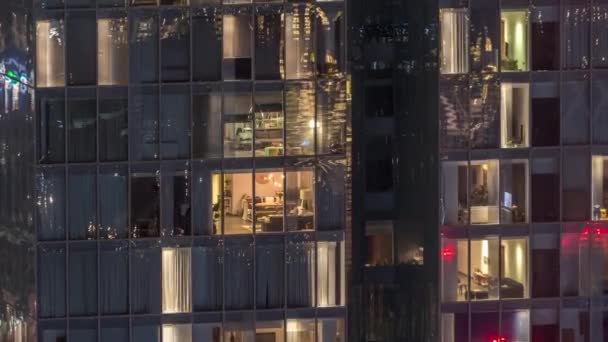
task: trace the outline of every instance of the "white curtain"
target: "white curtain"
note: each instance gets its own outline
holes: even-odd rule
[[[443,9],[440,14],[441,36],[441,73],[447,74],[460,73],[467,73],[469,69],[468,48],[468,29],[469,27],[467,13],[467,9]]]
[[[319,240],[317,248],[318,267],[317,272],[317,300],[318,306],[333,306],[340,305],[340,280],[339,276],[340,272],[340,263],[338,246],[338,242],[320,241]]]
[[[163,248],[162,253],[162,309],[163,313],[191,312],[191,249],[187,247],[180,247],[178,248]]]
[[[105,85],[128,84],[128,25],[127,18],[105,18],[97,20],[97,30],[98,34],[97,38],[98,54],[98,81],[99,85]]]
[[[287,342],[315,342],[315,328],[313,320],[305,320],[291,319],[287,321]]]
[[[190,324],[166,324],[162,326],[162,342],[192,342],[192,329]]]
[[[36,82],[38,87],[60,87],[65,85],[64,42],[64,27],[63,20],[51,19],[53,20],[41,20],[37,22],[36,29]]]

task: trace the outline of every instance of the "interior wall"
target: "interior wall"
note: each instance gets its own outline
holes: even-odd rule
[[[507,240],[502,240],[504,264],[503,274],[505,278],[510,278],[522,284],[527,285],[526,279],[527,277],[527,271],[526,267],[527,263],[527,243],[525,239],[509,239]]]

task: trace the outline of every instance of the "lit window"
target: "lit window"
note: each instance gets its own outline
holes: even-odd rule
[[[254,203],[255,222],[256,231],[261,232],[278,232],[283,231],[284,183],[284,175],[282,170],[269,170],[255,173],[255,192]]]
[[[345,341],[346,339],[344,327],[344,319],[340,318],[319,318],[317,322],[317,326],[318,342],[328,342]]]
[[[224,90],[223,111],[224,133],[224,157],[253,157],[253,124],[252,91],[249,86],[239,84]]]
[[[287,342],[315,342],[315,323],[314,319],[287,319]]]
[[[528,10],[506,10],[501,12],[501,67],[503,71],[525,71],[529,70],[528,59]]]
[[[286,148],[285,155],[313,155],[315,146],[315,127],[317,126],[315,122],[315,89],[311,82],[301,82],[303,83],[289,84],[286,85],[285,105],[286,107],[285,114],[286,126],[285,130]]]
[[[452,238],[448,237],[444,237],[442,242],[441,251],[441,258],[442,300],[445,302],[466,301],[469,287],[468,276],[469,272],[468,267],[468,243],[466,239],[456,237]]]
[[[270,321],[260,321],[256,321],[255,336],[255,341],[266,342],[283,342],[284,340],[285,329],[284,328],[284,320]]]
[[[192,342],[192,328],[190,324],[163,324],[162,329],[162,342]]]
[[[314,179],[314,173],[312,169],[301,169],[297,171],[291,170],[286,172],[286,189],[285,194],[286,216],[286,227],[288,231],[299,230],[314,230],[315,206]]]
[[[504,237],[501,241],[500,255],[501,261],[500,297],[504,299],[513,298],[528,298],[528,284],[527,280],[528,264],[528,243],[526,238],[518,238]]]
[[[528,208],[529,204],[528,197],[528,160],[508,160],[506,161],[501,161],[500,168],[501,206],[500,219],[502,223],[510,224],[527,222],[528,218]]]
[[[608,156],[592,156],[592,201],[591,216],[594,221],[603,220],[608,220]]]
[[[314,55],[312,39],[313,15],[313,7],[307,3],[300,5],[294,5],[285,12],[285,27],[286,31],[285,38],[286,54],[285,58],[286,70],[286,79],[303,79],[312,77]]]
[[[127,18],[106,18],[97,20],[97,31],[98,71],[98,85],[123,85],[128,84],[128,23]]]
[[[64,51],[65,42],[64,33],[64,24],[62,19],[38,20],[36,27],[36,78],[38,87],[61,87],[65,85],[65,74]]]
[[[373,222],[367,222],[365,229],[367,252],[366,266],[380,266],[393,264],[393,225],[391,221],[375,221]]]
[[[468,294],[471,300],[475,300],[498,299],[498,284],[499,266],[498,253],[499,249],[498,238],[492,237],[487,239],[471,240],[470,245],[470,286]]]
[[[180,248],[163,248],[162,253],[162,309],[163,313],[167,313],[190,312],[192,299],[191,296],[191,248],[178,247]],[[166,342],[183,342],[179,340],[163,340]]]
[[[283,94],[281,90],[274,87],[266,87],[260,85],[256,86],[255,97],[255,157],[261,157],[280,156],[284,154],[283,133],[284,129],[283,102]]]
[[[343,294],[344,296],[344,264],[342,248],[342,243],[335,241],[318,241],[317,246],[317,305],[322,307],[343,305],[344,301]]]
[[[250,169],[245,172],[237,172],[225,173],[223,183],[224,184],[223,191],[224,195],[223,200],[223,214],[224,234],[252,234],[253,210],[254,201],[253,194],[253,175]]]
[[[249,13],[244,9],[235,9],[236,13],[228,15],[224,15],[223,20],[223,65],[222,69],[223,79],[228,80],[247,79],[251,79],[251,51],[252,37],[251,19]]]
[[[462,73],[468,72],[469,68],[469,61],[468,48],[469,38],[468,36],[469,22],[466,9],[442,9],[440,12],[441,38],[441,49],[440,64],[441,73],[445,74]]]
[[[529,85],[525,83],[501,83],[501,146],[504,148],[516,148],[529,146],[529,108],[530,104],[529,95]]]

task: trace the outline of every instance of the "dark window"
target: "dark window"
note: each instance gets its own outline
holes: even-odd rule
[[[318,74],[325,75],[337,74],[343,71],[345,65],[344,44],[346,40],[346,33],[344,28],[345,18],[343,10],[345,6],[341,3],[332,3],[328,4],[320,3],[316,11],[315,21],[316,29],[316,65]]]
[[[475,76],[470,79],[470,85],[469,128],[472,148],[498,148],[500,137],[500,85],[497,77],[483,76]]]
[[[365,175],[367,192],[381,192],[390,191],[393,186],[393,164],[392,160],[393,156],[393,146],[391,137],[388,136],[384,137],[376,137],[370,140],[366,147]]]
[[[99,183],[99,194],[98,198],[99,204],[99,222],[100,238],[107,239],[126,238],[128,234],[127,229],[128,193],[127,195],[128,179],[127,168],[123,166],[109,166],[100,168],[98,181]]]
[[[383,85],[381,86],[367,86],[365,89],[365,112],[367,117],[390,117],[394,115],[393,85]]]
[[[68,8],[87,8],[94,7],[95,5],[95,0],[65,0]]]
[[[287,303],[288,307],[309,307],[314,306],[314,291],[315,273],[314,269],[315,259],[315,245],[310,234],[300,235],[289,236],[286,247],[286,262],[287,266],[286,270],[287,274],[286,276],[287,282],[286,286],[287,294]]]
[[[532,90],[532,146],[555,146],[559,145],[560,139],[560,106],[559,91],[557,85],[553,82],[533,83]]]
[[[284,256],[283,237],[277,237],[271,236],[257,239],[256,246],[256,308],[261,309],[282,308],[284,300]]]
[[[316,188],[315,200],[316,218],[316,226],[317,230],[340,230],[344,228],[345,180],[345,165],[339,161],[326,159],[328,160],[318,161],[321,163],[326,163],[332,167],[324,168],[317,168],[315,189]]]
[[[73,89],[68,92],[68,160],[71,162],[88,162],[96,160],[96,111],[97,107],[95,89]]]
[[[578,148],[576,149],[568,149],[564,150],[562,185],[563,190],[562,205],[562,221],[578,221],[589,220],[589,213],[591,193],[590,190],[590,176],[591,172],[590,168],[591,164],[590,155],[590,150]]]
[[[221,310],[222,306],[222,295],[223,291],[222,280],[222,268],[223,264],[222,251],[222,243],[218,240],[211,239],[209,240],[203,240],[199,246],[192,247],[192,269],[198,271],[192,272],[193,290],[193,305],[195,311],[204,311]]]
[[[38,290],[38,308],[39,316],[43,318],[51,318],[62,317],[66,315],[66,272],[65,265],[66,261],[65,250],[64,246],[43,246],[38,248],[38,276],[37,280],[39,285]],[[51,339],[43,341],[54,342],[56,341]]]
[[[229,310],[253,308],[253,242],[251,237],[237,237],[226,240],[225,253],[225,269],[224,274],[225,280],[225,284],[234,284],[234,286],[225,286],[225,308]]]
[[[440,102],[440,107],[441,127],[440,125],[441,146],[447,148],[465,148],[468,146],[470,137],[469,128],[469,82],[467,76],[443,76],[440,82],[440,92],[439,96]]]
[[[548,308],[546,309],[533,309],[531,312],[532,329],[531,334],[531,341],[559,341],[559,317],[557,309]]]
[[[65,168],[43,168],[38,173],[36,179],[37,203],[37,218],[39,240],[65,240],[65,207],[66,203],[65,192]]]
[[[69,308],[70,316],[88,316],[97,314],[97,245],[94,243],[87,243],[71,244],[69,251]]]
[[[190,157],[190,88],[186,86],[166,86],[162,88],[161,107],[161,124],[160,131],[161,155],[163,159],[171,159],[186,158]]]
[[[221,112],[222,101],[221,89],[211,86],[201,86],[195,88],[193,98],[193,150],[194,158],[217,158],[221,157],[222,149]]]
[[[559,158],[555,156],[540,156],[533,158],[532,163],[531,194],[531,209],[533,222],[550,222],[559,220],[560,196],[559,163]]]
[[[68,198],[69,238],[73,240],[93,239],[97,239],[96,212],[96,172],[95,168],[87,167],[71,167],[68,172]]]
[[[38,153],[38,158],[41,163],[59,163],[65,161],[65,102],[64,91],[52,90],[48,91],[39,91],[37,95],[38,99],[37,103],[38,125],[37,131]]]
[[[223,26],[223,62],[222,71],[223,79],[228,80],[251,79],[252,66],[251,49],[252,31],[250,10],[245,7],[241,8],[236,8],[224,7]]]
[[[193,79],[196,81],[215,81],[221,79],[222,45],[222,16],[221,11],[218,7],[195,8],[192,16],[193,50],[193,60],[196,61],[193,65]]]
[[[158,108],[159,104],[157,87],[147,87],[145,88],[133,88],[131,96],[131,100],[129,103],[129,132],[130,160],[151,160],[158,159],[159,155],[159,113]]]
[[[127,128],[128,115],[127,90],[122,88],[115,89],[99,88],[99,112],[98,116],[99,128],[99,157],[100,161],[121,161],[127,159],[128,149],[128,126]]]
[[[190,223],[191,214],[190,201],[190,191],[191,193],[189,178],[190,171],[187,163],[162,164],[161,174],[162,196],[162,214],[163,222],[162,224],[163,236],[179,236],[191,234]]]
[[[608,144],[608,134],[604,133],[608,131],[608,103],[604,96],[592,96],[592,135],[594,144]],[[592,83],[592,90],[593,94],[601,94],[608,93],[608,73],[602,72],[594,72],[594,77]],[[606,59],[608,62],[608,55]]]
[[[95,36],[97,32],[95,12],[83,11],[77,11],[73,12],[69,12],[67,16],[67,35],[66,39],[67,43],[67,61],[66,59],[68,85],[91,85],[96,83],[97,63],[96,65],[97,47]]]
[[[88,320],[71,320],[69,323],[69,339],[72,341],[84,341],[97,342],[97,320],[90,319]]]
[[[588,1],[572,0],[565,0],[562,11],[562,33],[563,67],[566,69],[588,69],[590,62],[590,46],[591,22],[590,18],[591,12]]]
[[[159,173],[157,168],[153,165],[133,167],[131,175],[131,233],[134,238],[159,237]]]
[[[150,244],[139,244],[132,247],[130,251],[130,263],[130,283],[131,293],[130,303],[132,313],[138,314],[155,313],[159,313],[161,308],[161,276],[160,272],[161,268],[161,250],[158,245]],[[144,339],[143,337],[137,337],[140,331],[145,336],[153,337],[148,334],[155,329],[149,328],[137,327],[134,323],[133,332],[133,336],[137,342],[154,341],[158,341],[157,338]]]
[[[130,44],[129,48],[130,62],[130,79],[132,83],[155,83],[158,79],[158,66],[159,68],[158,53],[159,46],[158,37],[158,17],[156,13],[151,11],[132,11],[130,19]]]
[[[282,21],[282,7],[256,7],[255,28],[255,68],[256,72],[255,77],[259,80],[274,80],[281,79],[282,69],[283,46]]]
[[[494,1],[480,0],[470,0],[471,22],[471,28],[469,37],[470,41],[469,50],[471,53],[470,59],[471,63],[471,71],[480,72],[495,72],[498,70],[499,42],[499,18],[498,2]]]
[[[100,342],[129,342],[129,319],[106,319],[101,321],[101,338]]]
[[[129,290],[128,285],[128,246],[127,242],[109,242],[100,244],[100,252],[99,256],[100,268],[100,310],[102,314],[128,314],[128,294]],[[120,332],[116,331],[110,335],[123,336]],[[116,341],[107,341],[110,342],[118,342]]]
[[[154,317],[145,318],[133,319],[131,331],[131,342],[137,342],[160,341],[160,323],[158,318]]]
[[[571,145],[589,144],[590,99],[590,85],[588,73],[574,72],[562,72],[561,90],[563,98],[568,99],[562,103],[562,112],[561,116],[563,124],[562,137],[562,144]]]
[[[532,252],[531,256],[532,262],[531,266],[532,284],[532,298],[549,297],[555,297],[559,296],[560,282],[560,262],[559,239],[556,234],[535,234],[532,238]]]
[[[559,35],[560,31],[559,14],[559,6],[540,6],[533,7],[531,16],[532,20],[531,30],[532,34],[531,44],[532,48],[532,70],[555,70],[559,69]]]
[[[163,82],[180,81],[188,81],[190,77],[190,33],[189,12],[186,10],[164,11],[161,16],[161,21],[162,25],[160,29],[161,45],[161,74]]]

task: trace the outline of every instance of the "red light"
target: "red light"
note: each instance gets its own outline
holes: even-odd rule
[[[448,247],[444,247],[442,250],[442,255],[444,259],[451,259],[455,254],[455,253],[451,246],[450,248],[448,245]]]

